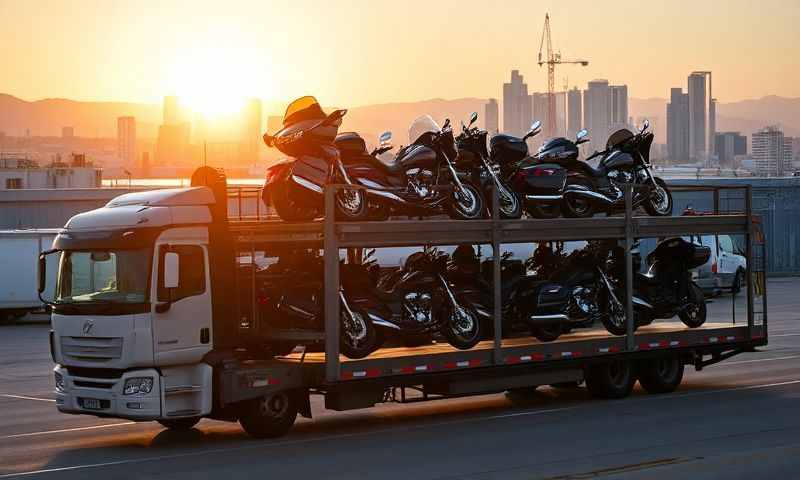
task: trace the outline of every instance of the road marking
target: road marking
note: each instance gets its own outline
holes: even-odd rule
[[[57,400],[51,399],[49,399],[33,397],[17,395],[7,394],[0,394],[0,397],[4,397],[8,398],[17,399],[29,400],[47,402],[54,402]]]
[[[327,436],[296,440],[281,441],[236,447],[213,449],[158,456],[120,460],[108,462],[60,467],[0,475],[0,479],[19,477],[49,473],[61,472],[162,461],[221,453],[230,453],[261,448],[269,448],[356,437],[385,434],[402,430],[414,430],[505,418],[537,415],[549,413],[587,408],[585,404],[544,410],[536,410],[466,419],[462,419],[396,428],[380,429],[367,432],[357,432],[345,434],[336,434]],[[800,384],[800,379],[766,384],[748,385],[730,388],[659,396],[644,397],[632,400],[633,403],[669,400],[673,400],[711,394],[760,389],[791,385]],[[609,405],[606,403],[595,403],[590,405]]]
[[[748,360],[729,362],[725,362],[725,365],[731,365],[742,364],[763,362],[784,360],[800,358],[800,355],[792,355],[788,356],[779,357],[760,359]]]
[[[105,428],[136,424],[136,422],[121,422],[121,423],[98,425],[55,430],[32,432],[10,435],[0,437],[0,440],[42,435],[51,434],[72,432]]]

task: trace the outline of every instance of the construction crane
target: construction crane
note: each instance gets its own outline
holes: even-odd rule
[[[558,64],[577,64],[583,66],[588,66],[589,62],[586,60],[563,60],[560,52],[554,53],[552,45],[549,13],[546,13],[545,22],[540,44],[540,48],[538,56],[538,65],[542,66],[546,64],[548,68],[548,115],[546,127],[546,136],[553,136],[556,132],[556,110],[555,87],[555,66]],[[543,57],[545,46],[546,41],[546,57]]]

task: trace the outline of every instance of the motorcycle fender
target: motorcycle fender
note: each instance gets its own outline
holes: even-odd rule
[[[329,176],[329,166],[326,161],[317,157],[305,156],[298,159],[293,165],[290,177],[293,182],[304,189],[317,194],[322,195],[324,191],[324,187]]]
[[[286,159],[267,168],[265,182],[262,191],[262,200],[266,206],[270,206],[272,203],[271,198],[272,188],[277,182],[285,181],[289,174],[291,173],[293,164],[295,163],[295,159]]]

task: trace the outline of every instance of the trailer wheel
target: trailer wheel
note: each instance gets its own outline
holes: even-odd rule
[[[684,371],[684,364],[678,356],[673,355],[669,355],[658,358],[641,361],[638,366],[639,382],[643,389],[651,394],[668,393],[673,392],[681,383]]]
[[[592,396],[599,398],[617,399],[626,397],[630,394],[636,381],[633,367],[630,362],[622,360],[619,360],[601,364],[593,365],[587,368],[585,379],[586,385]]]
[[[298,411],[297,400],[288,390],[250,400],[244,403],[239,422],[246,433],[255,438],[274,438],[279,437],[287,433],[295,421]]]
[[[164,419],[158,420],[158,423],[170,430],[179,431],[185,431],[191,429],[200,421],[201,417],[188,417],[186,418],[168,419]]]

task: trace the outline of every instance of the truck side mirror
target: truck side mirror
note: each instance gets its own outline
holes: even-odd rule
[[[177,288],[179,285],[179,255],[174,252],[166,252],[164,256],[164,288],[168,289]]]
[[[38,294],[41,296],[45,289],[46,277],[46,256],[43,252],[39,254],[38,260],[37,279],[38,282],[37,287]]]

